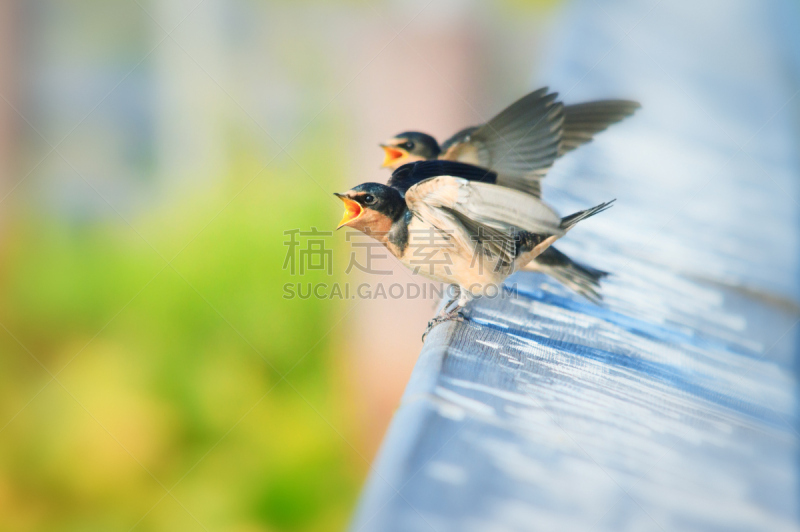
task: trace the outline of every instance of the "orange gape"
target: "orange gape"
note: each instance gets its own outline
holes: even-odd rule
[[[339,223],[338,228],[358,218],[362,213],[363,209],[359,203],[346,197],[339,196],[342,201],[343,201],[345,210],[343,217]]]
[[[391,166],[394,162],[403,157],[406,153],[399,149],[392,147],[393,146],[381,145],[385,152],[385,158],[383,162],[383,166],[386,167]]]

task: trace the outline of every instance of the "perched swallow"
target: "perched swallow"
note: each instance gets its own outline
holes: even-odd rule
[[[540,255],[523,267],[523,271],[539,272],[550,276],[587,299],[597,304],[603,300],[599,291],[600,280],[609,273],[582,265],[572,260],[568,256],[551,246]],[[452,161],[435,160],[404,165],[393,172],[388,184],[403,194],[412,186],[426,179],[456,171],[460,177],[470,180],[499,185],[497,173],[469,164]]]
[[[558,157],[592,140],[593,135],[634,113],[640,106],[637,102],[621,100],[604,100],[566,106],[556,100],[558,93],[548,93],[548,88],[542,88],[519,99],[485,124],[463,129],[440,145],[432,136],[418,132],[404,132],[381,144],[385,152],[383,166],[394,170],[405,164],[417,161],[435,159],[465,162],[492,170],[498,175],[498,184],[527,192],[540,198],[540,181]]]
[[[525,96],[504,110],[484,125],[465,128],[454,135],[440,146],[434,137],[420,132],[404,132],[381,145],[385,152],[384,166],[395,170],[411,162],[436,159],[466,162],[490,169],[492,182],[532,194],[538,198],[542,195],[540,182],[556,158],[592,140],[593,135],[634,113],[640,106],[637,102],[621,100],[605,100],[566,106],[556,100],[557,94],[542,88]],[[545,273],[595,303],[599,303],[602,298],[599,292],[600,281],[607,273],[575,262],[552,246],[535,260],[531,262],[523,269]],[[395,171],[389,184],[403,191],[413,185],[415,181],[407,179],[411,172],[399,176]]]
[[[429,329],[437,322],[460,318],[460,311],[468,301],[487,292],[489,288],[498,290],[503,280],[540,255],[577,223],[608,208],[611,201],[561,219],[553,209],[532,195],[475,178],[475,167],[455,162],[432,161],[415,163],[410,171],[426,176],[408,188],[404,195],[396,187],[375,183],[364,183],[344,193],[335,194],[345,203],[345,213],[338,227],[348,226],[360,230],[382,243],[407,267],[433,280],[455,285],[456,295],[429,324]]]

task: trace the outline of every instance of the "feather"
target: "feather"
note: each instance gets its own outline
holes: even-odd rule
[[[573,214],[566,217],[562,218],[560,225],[561,229],[565,232],[572,228],[574,225],[583,220],[600,213],[610,208],[616,200],[615,199],[590,208]]]
[[[472,134],[480,128],[480,126],[471,126],[473,127],[468,127],[461,130],[452,136],[442,143],[441,148],[441,152],[447,152],[453,145],[465,142],[469,142]]]
[[[538,234],[559,235],[563,233],[559,216],[548,206],[538,199],[528,194],[505,187],[446,176],[440,176],[416,184],[406,192],[406,201],[410,210],[414,212],[445,207],[458,212],[476,222],[503,232],[513,232],[522,230]]]
[[[481,127],[463,130],[444,142],[442,159],[474,163],[493,170],[498,174],[497,184],[526,192],[537,197],[541,196],[540,181],[558,155],[563,118],[563,105],[555,101],[557,93],[548,93],[547,88],[542,88],[525,96],[504,110]]]
[[[471,181],[477,181],[489,183],[495,183],[497,179],[496,173],[486,169],[472,165],[453,161],[441,160],[431,160],[429,161],[421,161],[403,165],[393,172],[388,185],[395,188],[403,194],[412,186],[429,178],[446,175],[462,178]]]
[[[594,303],[602,302],[602,296],[599,291],[600,280],[608,275],[609,273],[577,263],[554,247],[550,247],[524,268],[525,270],[541,272],[552,277],[568,288],[576,292]]]
[[[564,118],[562,140],[558,150],[558,157],[592,140],[595,134],[633,114],[640,106],[638,102],[622,100],[604,100],[566,106],[563,109]]]

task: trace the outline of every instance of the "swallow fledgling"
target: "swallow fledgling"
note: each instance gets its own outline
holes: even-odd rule
[[[486,294],[489,288],[499,291],[502,281],[540,255],[579,222],[610,207],[611,201],[563,218],[538,198],[521,191],[491,183],[493,178],[486,170],[462,163],[443,161],[428,161],[409,165],[407,180],[415,182],[403,193],[397,187],[375,183],[365,183],[337,195],[344,202],[345,213],[337,228],[347,226],[362,231],[380,242],[407,267],[428,278],[456,286],[455,295],[429,324],[428,329],[443,321],[463,318],[460,312],[471,299]],[[444,255],[434,260],[440,252]]]
[[[380,146],[386,151],[383,166],[395,170],[406,164],[418,161],[439,159],[466,162],[492,170],[493,182],[541,197],[541,180],[557,158],[593,139],[593,135],[634,113],[640,106],[637,102],[624,100],[604,100],[566,106],[556,100],[558,95],[542,88],[525,96],[507,108],[484,125],[464,128],[440,145],[434,137],[425,133],[412,131],[399,134]],[[600,281],[608,273],[575,262],[555,247],[551,247],[523,268],[527,271],[536,271],[551,276],[570,289],[597,304],[601,303]],[[401,187],[407,188],[414,184],[405,180]]]
[[[382,166],[394,170],[405,164],[417,161],[436,159],[464,162],[492,170],[498,175],[498,184],[524,191],[539,197],[541,192],[540,182],[557,158],[592,140],[593,136],[634,113],[640,106],[637,102],[624,100],[604,100],[566,106],[557,100],[558,93],[549,93],[546,87],[527,94],[505,109],[485,124],[462,129],[440,145],[434,137],[425,133],[412,131],[401,133],[380,145],[385,150],[385,158]]]
[[[609,273],[577,263],[552,245],[523,267],[523,271],[542,273],[548,275],[595,304],[601,304],[600,281]],[[388,184],[403,194],[413,185],[425,179],[456,169],[462,178],[494,184],[498,184],[498,174],[485,169],[464,163],[437,160],[433,161],[410,163],[393,172]]]

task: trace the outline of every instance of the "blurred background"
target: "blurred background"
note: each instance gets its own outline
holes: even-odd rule
[[[403,130],[418,129],[442,137],[486,119],[529,90],[559,2],[383,1],[129,0],[4,0],[0,5],[0,505],[0,530],[111,530],[336,531],[346,526],[359,490],[421,347],[420,337],[436,301],[284,299],[284,282],[382,282],[357,270],[345,275],[351,248],[341,231],[324,240],[333,257],[332,275],[315,269],[300,277],[285,269],[287,230],[333,230],[342,210],[332,193],[365,181],[386,181],[379,142]],[[391,281],[414,282],[397,267]]]

